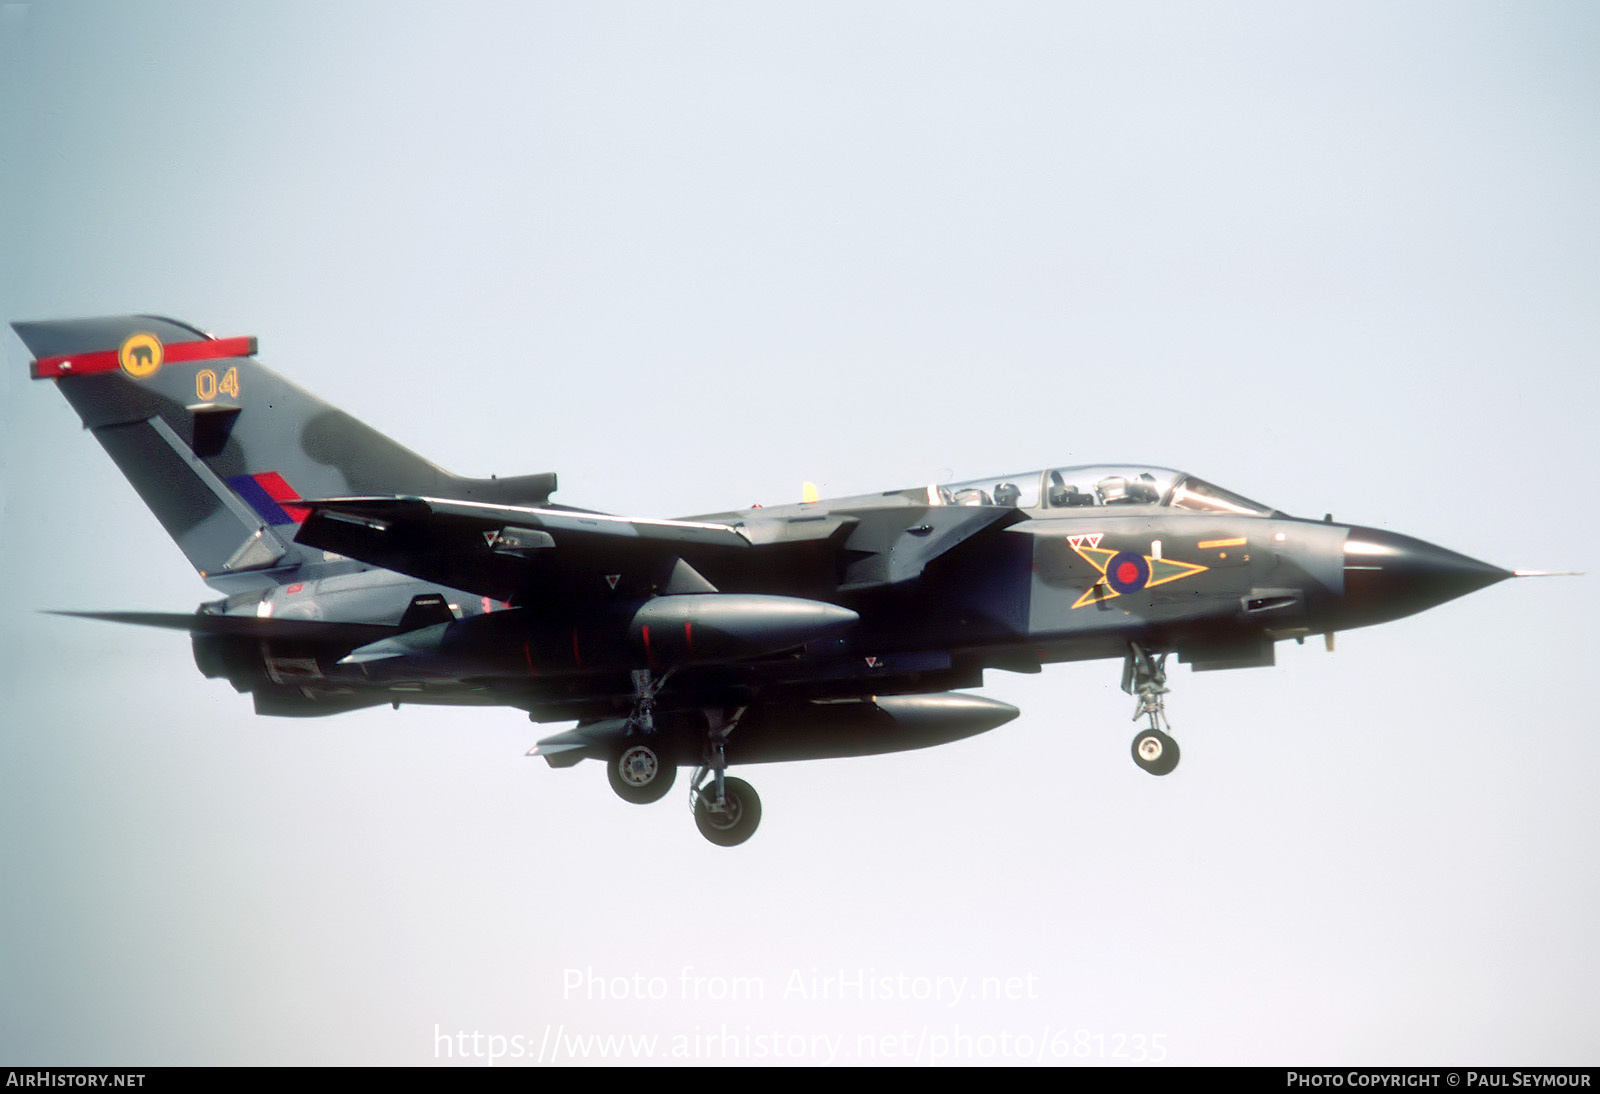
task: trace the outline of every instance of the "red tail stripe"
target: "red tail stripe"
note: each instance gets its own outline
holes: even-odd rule
[[[120,367],[120,349],[61,355],[38,359],[33,365],[32,376],[36,379],[57,379],[69,376],[89,375],[118,371]],[[257,339],[251,336],[161,345],[163,363],[177,363],[256,355]]]

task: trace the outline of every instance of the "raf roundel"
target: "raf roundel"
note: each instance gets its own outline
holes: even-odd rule
[[[1105,575],[1107,582],[1116,592],[1124,594],[1136,592],[1145,587],[1150,577],[1150,565],[1143,556],[1126,551],[1122,551],[1113,556],[1105,567]]]
[[[135,378],[145,378],[154,374],[161,366],[164,356],[162,343],[155,335],[147,333],[134,333],[123,342],[118,355],[121,368]]]

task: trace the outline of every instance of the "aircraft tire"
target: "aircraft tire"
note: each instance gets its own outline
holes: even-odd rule
[[[1133,741],[1131,751],[1135,763],[1143,770],[1153,775],[1165,776],[1175,769],[1180,759],[1180,751],[1176,741],[1160,730],[1146,729],[1137,734]]]
[[[676,768],[655,744],[647,745],[635,741],[614,754],[607,762],[608,779],[614,792],[625,801],[641,805],[656,802],[669,792],[675,780]]]
[[[701,792],[694,810],[697,828],[706,839],[716,845],[730,847],[743,843],[753,835],[761,819],[761,802],[753,787],[739,778],[725,777],[724,783],[727,813],[712,812],[710,808],[711,796],[715,791],[709,786]]]

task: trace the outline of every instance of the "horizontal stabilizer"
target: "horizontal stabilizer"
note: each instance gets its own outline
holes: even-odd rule
[[[286,641],[322,641],[338,644],[348,643],[367,644],[398,633],[398,627],[377,624],[265,618],[249,616],[129,611],[49,611],[50,614],[183,631],[188,633]]]

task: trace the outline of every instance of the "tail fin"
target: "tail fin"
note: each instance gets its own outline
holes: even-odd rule
[[[11,324],[34,357],[32,376],[53,381],[205,580],[231,593],[298,579],[301,566],[322,563],[324,553],[293,543],[306,512],[295,499],[336,496],[415,494],[509,504],[545,504],[557,485],[553,473],[500,479],[466,479],[449,474],[368,426],[292,384],[254,360],[255,338],[220,339],[175,320],[148,315]]]

